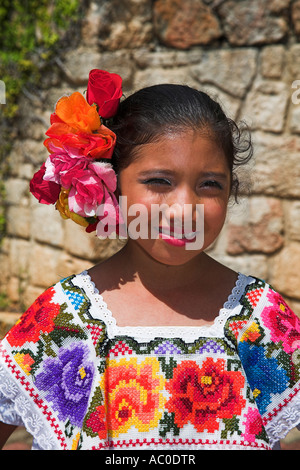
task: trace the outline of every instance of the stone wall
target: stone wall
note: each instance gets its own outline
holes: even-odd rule
[[[251,128],[255,147],[255,156],[247,171],[242,174],[246,188],[239,204],[230,204],[228,218],[223,232],[210,251],[212,255],[235,269],[264,278],[285,296],[299,315],[300,310],[300,107],[295,80],[300,79],[300,1],[278,0],[95,0],[90,3],[82,25],[82,38],[79,46],[57,57],[55,67],[43,77],[39,90],[29,90],[20,98],[20,116],[16,124],[16,138],[10,156],[11,173],[6,183],[7,235],[2,243],[0,257],[1,269],[0,276],[2,293],[7,296],[10,310],[25,308],[47,287],[62,277],[85,269],[114,252],[120,246],[116,242],[100,241],[70,221],[64,221],[52,206],[39,205],[29,193],[29,180],[48,155],[43,145],[44,133],[49,125],[49,117],[58,98],[68,91],[85,91],[89,69],[100,68],[119,73],[123,77],[125,95],[144,86],[163,82],[184,83],[208,91],[223,104],[231,118],[246,121]],[[252,185],[250,197],[247,191],[249,181]]]

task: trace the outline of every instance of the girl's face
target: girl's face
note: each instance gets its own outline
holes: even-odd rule
[[[129,242],[133,247],[136,242],[152,259],[168,265],[181,265],[192,259],[211,245],[219,234],[224,224],[230,192],[231,176],[225,155],[215,142],[202,134],[189,129],[186,133],[175,133],[164,135],[157,142],[141,145],[137,151],[137,156],[129,166],[121,171],[119,178],[119,187],[120,195],[127,197],[127,223],[129,231]],[[137,229],[136,220],[142,221],[142,225],[148,227],[147,235],[143,232],[143,238],[132,239],[130,231],[131,224]],[[153,209],[160,206],[166,209],[163,215]],[[204,208],[204,227],[199,212],[200,207]],[[194,241],[201,238],[201,229],[204,236],[201,246]],[[135,212],[142,206],[142,212]]]

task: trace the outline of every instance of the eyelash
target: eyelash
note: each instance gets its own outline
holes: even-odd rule
[[[143,184],[150,185],[165,185],[163,184],[171,185],[171,182],[169,180],[162,178],[153,178],[143,181]]]

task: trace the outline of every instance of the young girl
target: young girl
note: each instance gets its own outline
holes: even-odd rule
[[[120,102],[120,77],[94,69],[90,75],[86,100],[78,93],[62,98],[57,104],[45,144],[50,152],[49,158],[32,180],[31,190],[41,203],[54,203],[63,216],[70,218],[103,236],[117,221],[117,231],[122,234],[122,220],[126,217],[129,235],[126,245],[111,258],[87,271],[62,280],[41,294],[1,343],[0,388],[0,413],[2,445],[16,425],[25,425],[33,437],[33,449],[58,449],[133,450],[270,449],[300,421],[299,377],[300,373],[300,322],[279,294],[263,280],[237,273],[212,259],[205,252],[220,233],[225,219],[229,199],[237,194],[238,184],[235,168],[249,160],[252,152],[250,142],[244,144],[237,125],[225,116],[220,106],[204,93],[185,86],[163,85],[146,88]],[[127,211],[120,212],[116,197],[125,199]],[[151,209],[164,206],[165,210],[157,216]],[[137,207],[144,216],[138,219]],[[199,210],[204,207],[204,222]],[[190,220],[186,231],[185,217]]]

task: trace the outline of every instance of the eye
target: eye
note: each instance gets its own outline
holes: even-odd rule
[[[217,181],[215,180],[206,180],[208,181],[204,181],[201,185],[202,189],[203,187],[206,188],[223,189],[223,185]]]
[[[170,186],[171,184],[172,183],[168,180],[164,178],[150,178],[148,179],[143,181],[142,183],[146,185],[155,186],[165,186],[163,185]]]

